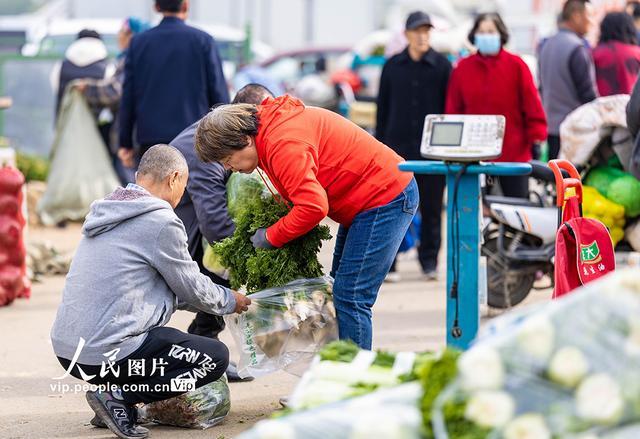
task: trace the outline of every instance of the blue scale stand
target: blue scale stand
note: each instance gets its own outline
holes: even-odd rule
[[[401,171],[410,171],[416,174],[446,175],[448,196],[447,213],[447,345],[461,349],[467,349],[475,338],[479,327],[480,318],[478,281],[480,249],[480,174],[495,176],[514,176],[531,174],[531,165],[524,163],[479,163],[465,164],[456,162],[428,161],[410,161],[399,164]],[[454,249],[459,257],[458,300],[451,295],[454,278]],[[456,183],[458,187],[457,199],[458,225],[457,249],[453,248],[455,229],[452,225],[452,219],[456,211],[453,201]],[[456,325],[456,306],[458,306],[458,320]],[[459,172],[466,166],[464,173]]]

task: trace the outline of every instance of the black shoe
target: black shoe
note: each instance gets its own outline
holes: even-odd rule
[[[94,414],[94,416],[90,421],[90,425],[91,425],[97,428],[108,428],[107,426],[102,420],[99,416]],[[137,420],[139,419],[138,414],[138,410],[135,406],[133,409],[134,415],[134,419]]]
[[[246,382],[253,381],[254,377],[250,376],[243,378],[238,375],[237,367],[236,363],[230,361],[228,367],[226,371],[227,378],[229,382]]]
[[[148,437],[149,429],[135,425],[137,414],[134,406],[127,404],[122,400],[116,397],[110,392],[92,392],[90,391],[86,393],[86,398],[88,403],[102,423],[121,439],[136,439]]]

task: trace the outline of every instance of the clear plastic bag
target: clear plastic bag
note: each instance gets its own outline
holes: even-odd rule
[[[565,298],[497,319],[473,347],[462,355],[458,362],[458,377],[437,399],[431,416],[436,438],[478,438],[491,437],[502,438],[601,437],[623,426],[640,422],[640,289],[640,272],[631,270],[617,272],[591,283]]]
[[[227,182],[227,208],[230,215],[233,219],[236,215],[240,205],[247,200],[250,200],[257,196],[265,197],[270,196],[269,190],[256,170],[250,174],[244,174],[236,172],[232,173]],[[268,181],[266,176],[263,177]]]
[[[220,379],[192,391],[176,397],[143,405],[138,410],[138,423],[150,422],[186,428],[205,429],[221,423],[230,411],[230,394],[226,376],[224,375]]]
[[[279,287],[267,289],[250,295],[252,302],[248,311],[242,314],[225,316],[226,323],[240,351],[240,359],[238,365],[238,372],[241,377],[259,376],[282,370],[298,375],[302,374],[320,348],[338,337],[336,314],[333,304],[332,289],[333,281],[329,276],[312,279],[300,279]]]
[[[280,418],[262,421],[258,423],[250,430],[240,435],[237,439],[316,439],[339,438],[366,439],[421,439],[421,425],[422,421],[419,406],[422,389],[419,383],[409,383],[389,389],[386,389],[357,398],[326,405]]]

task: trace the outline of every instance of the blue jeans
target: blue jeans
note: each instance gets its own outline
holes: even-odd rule
[[[415,214],[419,203],[419,195],[416,182],[414,178],[405,189],[393,200],[385,205],[362,212],[356,216],[349,228],[340,225],[335,246],[331,275],[334,279],[333,293],[338,322],[340,339],[351,339],[363,349],[371,349],[372,339],[372,308],[376,300],[379,289],[392,264],[393,260]]]

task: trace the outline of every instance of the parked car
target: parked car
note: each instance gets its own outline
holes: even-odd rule
[[[345,65],[344,56],[350,52],[350,47],[321,47],[319,48],[309,48],[282,52],[260,63],[260,67],[264,69],[273,79],[281,83],[288,92],[292,91],[300,80],[306,76],[311,75],[317,75],[330,74],[336,70],[343,68],[349,67],[349,60]]]

